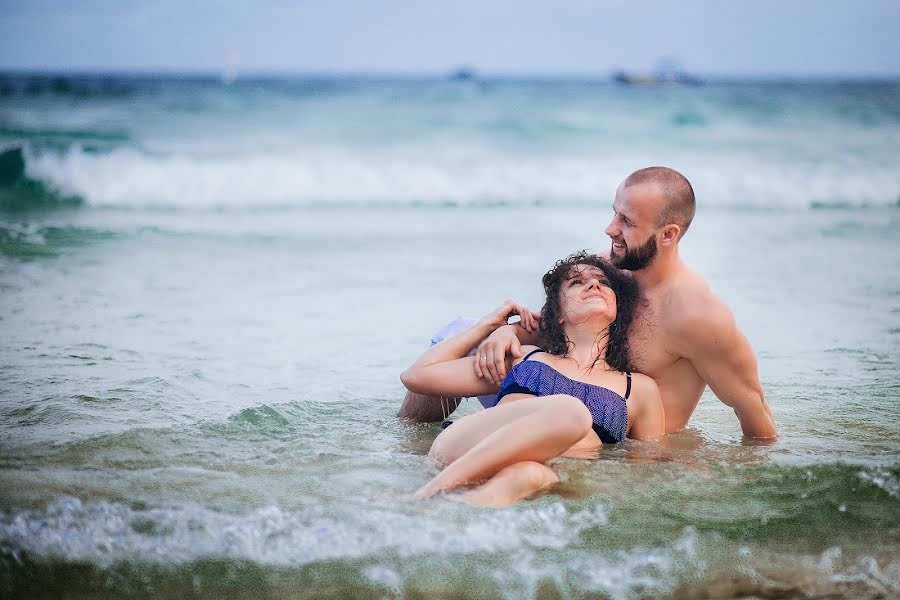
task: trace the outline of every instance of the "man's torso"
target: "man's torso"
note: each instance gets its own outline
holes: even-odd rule
[[[684,314],[682,308],[687,305],[719,301],[710,294],[704,281],[694,273],[688,272],[685,276],[667,285],[643,292],[629,335],[629,348],[634,366],[637,371],[653,378],[659,387],[666,416],[666,431],[671,432],[682,428],[687,424],[707,384],[688,359],[684,357],[683,341],[678,334]]]

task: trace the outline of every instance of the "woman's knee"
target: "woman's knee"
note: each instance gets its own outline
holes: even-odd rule
[[[432,444],[428,456],[440,466],[442,467],[452,462],[461,454],[460,449],[453,444],[453,440],[447,438],[451,436],[444,436],[442,431]]]
[[[470,425],[473,418],[484,413],[476,413],[472,415],[467,415],[454,421],[451,427],[444,428],[438,435],[433,442],[429,452],[429,457],[441,465],[449,464],[464,453],[482,438],[471,431]]]

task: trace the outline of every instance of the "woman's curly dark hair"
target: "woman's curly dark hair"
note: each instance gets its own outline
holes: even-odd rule
[[[546,295],[546,300],[541,312],[539,327],[545,350],[552,355],[563,356],[570,350],[571,343],[567,338],[560,323],[561,310],[560,303],[560,292],[563,282],[567,280],[576,266],[583,265],[599,268],[607,278],[616,297],[617,309],[617,316],[608,328],[605,360],[611,368],[621,371],[632,371],[627,342],[628,330],[632,322],[639,295],[638,284],[629,276],[600,257],[583,250],[556,262],[552,269],[543,276],[542,281]]]

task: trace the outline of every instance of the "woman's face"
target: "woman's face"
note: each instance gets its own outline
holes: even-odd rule
[[[601,269],[592,265],[580,264],[573,267],[562,283],[560,290],[560,325],[575,325],[599,317],[604,317],[611,323],[616,317],[617,311],[615,294],[611,288],[607,277]]]

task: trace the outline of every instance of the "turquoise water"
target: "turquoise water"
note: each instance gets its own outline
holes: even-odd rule
[[[0,414],[0,588],[4,595],[277,597],[457,595],[479,597],[895,597],[900,595],[900,196],[900,88],[895,84],[713,84],[697,89],[633,89],[582,81],[494,81],[481,84],[333,79],[241,81],[227,88],[215,80],[0,77]],[[687,429],[671,436],[666,447],[632,442],[604,449],[597,461],[560,460],[561,486],[549,495],[502,510],[475,509],[439,500],[416,504],[400,500],[436,472],[425,456],[438,428],[395,420],[403,392],[397,377],[440,325],[458,314],[480,315],[508,296],[538,307],[541,275],[554,260],[578,248],[603,248],[614,188],[630,170],[656,162],[677,166],[695,182],[700,208],[681,251],[728,303],[758,354],[761,379],[782,434],[774,444],[742,442],[734,415],[708,394]]]

